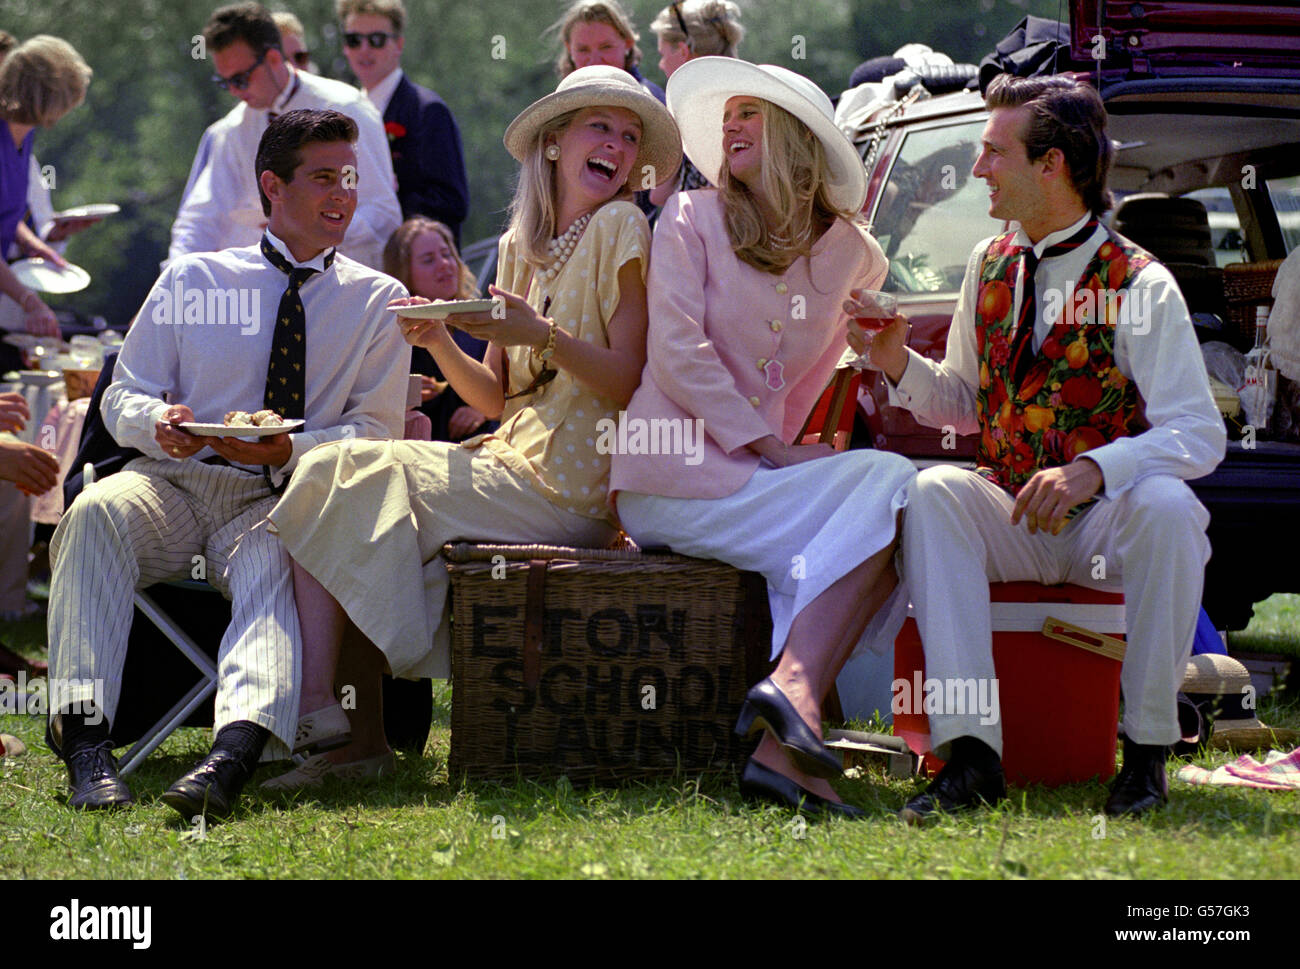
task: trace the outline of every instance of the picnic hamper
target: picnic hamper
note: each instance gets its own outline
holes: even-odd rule
[[[539,545],[491,545],[460,542],[442,548],[452,584],[452,738],[449,765],[450,776],[483,779],[565,775],[574,781],[606,783],[692,772],[734,770],[753,746],[733,734],[734,723],[748,686],[767,674],[771,630],[764,579],[718,562],[626,549],[580,549]]]

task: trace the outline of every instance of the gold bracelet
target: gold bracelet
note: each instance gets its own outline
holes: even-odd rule
[[[548,336],[544,347],[537,356],[545,364],[549,362],[555,351],[558,326],[556,322],[552,319],[548,319]]]

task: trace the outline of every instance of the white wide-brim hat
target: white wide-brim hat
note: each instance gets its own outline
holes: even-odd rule
[[[834,205],[843,211],[860,211],[866,197],[867,183],[863,163],[855,148],[834,123],[834,111],[830,99],[816,84],[799,74],[777,65],[755,64],[730,57],[708,56],[689,60],[674,72],[667,85],[667,107],[678,123],[685,153],[706,178],[718,185],[723,162],[723,113],[728,98],[740,95],[759,98],[783,108],[807,126],[824,147],[830,173],[829,195]]]
[[[503,139],[507,149],[516,160],[523,162],[535,144],[539,130],[550,121],[568,112],[593,107],[615,107],[629,109],[641,119],[642,133],[637,159],[629,182],[640,186],[646,165],[653,168],[655,185],[671,177],[679,167],[682,149],[678,127],[667,109],[626,71],[607,65],[592,65],[574,71],[561,80],[555,92],[540,99],[523,110],[508,126]]]

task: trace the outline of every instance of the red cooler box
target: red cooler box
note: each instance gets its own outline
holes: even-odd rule
[[[1123,595],[1071,585],[1046,586],[1030,582],[990,584],[994,664],[997,676],[1004,749],[1003,763],[1009,783],[1056,785],[1109,777],[1114,773],[1125,616]],[[923,705],[925,686],[924,656],[915,619],[909,616],[896,642],[893,727],[917,755],[927,753],[925,765],[932,774],[943,764],[930,752],[929,723]],[[986,683],[984,694],[961,692],[965,702],[986,700],[992,691]]]

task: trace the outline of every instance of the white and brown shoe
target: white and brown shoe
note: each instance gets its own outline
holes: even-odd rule
[[[292,754],[319,754],[345,746],[351,742],[351,725],[346,713],[341,705],[337,703],[299,717],[297,724]]]
[[[260,785],[263,790],[276,791],[290,791],[321,786],[327,777],[348,781],[359,781],[375,779],[392,774],[396,768],[395,755],[391,751],[376,757],[336,764],[323,755],[312,756],[292,770],[264,782]]]

